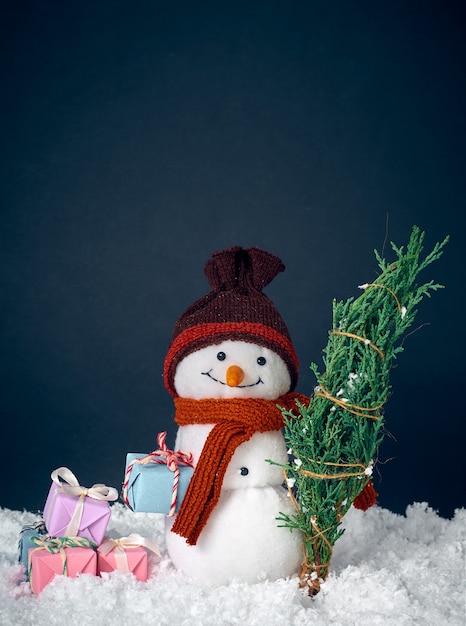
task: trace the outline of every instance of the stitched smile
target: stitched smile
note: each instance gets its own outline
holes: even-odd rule
[[[240,388],[246,388],[256,386],[260,384],[265,384],[259,376],[259,379],[254,383],[246,385],[238,385],[235,387]],[[207,376],[214,381],[219,383],[223,385],[227,385],[227,383],[213,377],[210,372],[213,370],[209,370],[211,371],[204,372],[200,373]]]

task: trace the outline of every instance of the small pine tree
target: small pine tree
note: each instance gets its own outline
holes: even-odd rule
[[[282,514],[279,519],[282,525],[300,530],[303,535],[305,557],[300,574],[300,586],[314,596],[328,575],[333,546],[342,534],[341,520],[370,479],[377,452],[384,435],[383,408],[390,394],[389,373],[394,361],[403,348],[401,340],[415,319],[418,302],[442,286],[431,282],[417,285],[418,274],[441,256],[448,237],[441,243],[437,243],[430,254],[421,260],[424,233],[414,226],[406,250],[391,243],[396,259],[388,264],[376,250],[375,253],[381,272],[376,281],[359,286],[364,291],[359,297],[333,303],[333,326],[329,333],[327,345],[323,352],[324,372],[320,373],[315,362],[311,366],[318,382],[308,406],[298,404],[295,411],[282,410],[285,420],[285,439],[294,459],[284,469],[287,484],[297,512],[291,516]]]

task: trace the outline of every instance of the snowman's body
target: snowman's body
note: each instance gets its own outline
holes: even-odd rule
[[[256,432],[248,441],[236,448],[224,476],[220,498],[209,518],[195,545],[189,545],[183,537],[171,531],[173,519],[167,518],[166,543],[169,554],[175,566],[193,578],[215,584],[223,584],[236,579],[251,582],[267,579],[274,580],[297,573],[302,557],[302,538],[299,533],[279,525],[278,517],[282,513],[291,515],[296,511],[284,485],[283,469],[269,461],[285,465],[288,457],[282,431]],[[267,348],[240,341],[225,341],[220,344],[207,347],[192,353],[179,363],[175,377],[175,387],[179,396],[196,399],[211,398],[253,398],[276,399],[289,389],[290,379],[287,368],[279,356]],[[206,440],[214,424],[192,424],[178,427],[176,449],[191,452],[196,466]]]

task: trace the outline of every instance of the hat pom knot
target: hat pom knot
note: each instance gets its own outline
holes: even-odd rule
[[[246,249],[236,246],[229,249],[214,253],[205,266],[205,274],[211,287],[215,291],[237,290],[246,294],[252,287],[259,292],[271,282],[276,275],[285,269],[283,262],[276,256],[256,247]]]

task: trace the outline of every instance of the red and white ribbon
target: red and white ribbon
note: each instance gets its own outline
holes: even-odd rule
[[[115,488],[100,484],[95,484],[89,488],[81,486],[73,472],[66,467],[60,467],[53,471],[51,475],[53,482],[59,485],[61,491],[71,497],[79,497],[73,514],[64,533],[67,536],[77,536],[82,518],[85,497],[89,497],[96,500],[111,501],[117,500],[118,496],[118,492]]]
[[[98,551],[107,556],[110,552],[114,552],[116,566],[119,571],[126,573],[130,571],[126,552],[124,551],[128,548],[143,547],[151,551],[158,556],[161,556],[158,544],[151,540],[147,539],[136,533],[133,533],[128,536],[115,539],[109,537],[105,537],[103,543],[98,547]]]
[[[125,503],[132,509],[127,493],[130,476],[133,466],[137,463],[143,465],[151,463],[160,464],[166,464],[167,468],[174,473],[174,478],[171,502],[168,516],[172,518],[175,514],[180,474],[179,466],[182,465],[193,467],[193,454],[188,452],[170,450],[165,443],[167,433],[165,431],[157,434],[157,441],[160,448],[141,458],[135,459],[128,464],[125,475],[122,492],[122,497]]]

